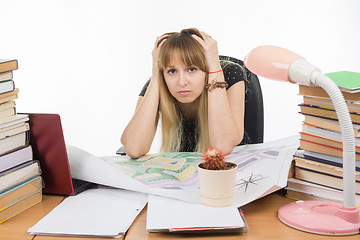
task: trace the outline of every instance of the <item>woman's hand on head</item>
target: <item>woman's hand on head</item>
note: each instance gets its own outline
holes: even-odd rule
[[[153,63],[153,71],[158,71],[158,62],[159,54],[162,44],[165,42],[167,35],[162,35],[158,37],[157,36],[155,43],[152,53]]]
[[[192,36],[194,39],[198,41],[203,48],[205,53],[206,58],[209,70],[209,72],[216,71],[220,70],[221,69],[217,45],[217,41],[210,36],[204,32],[200,31],[201,35],[203,39],[194,34]]]

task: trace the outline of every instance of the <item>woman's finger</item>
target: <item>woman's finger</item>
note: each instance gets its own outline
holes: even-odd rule
[[[162,35],[157,37],[155,43],[155,47],[159,47],[159,45],[160,45],[167,39],[168,35],[169,34],[164,34]]]
[[[198,42],[199,42],[202,47],[204,47],[205,41],[201,38],[198,36],[194,34],[190,36],[192,37]]]
[[[200,32],[201,34],[205,41],[205,39],[209,39],[212,37],[206,33],[202,31]]]

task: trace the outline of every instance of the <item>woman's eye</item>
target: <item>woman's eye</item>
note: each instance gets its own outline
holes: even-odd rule
[[[190,69],[189,67],[189,72],[195,72],[197,69],[198,68],[192,67]]]
[[[169,70],[168,71],[169,74],[173,74],[177,71],[175,69],[171,69]]]

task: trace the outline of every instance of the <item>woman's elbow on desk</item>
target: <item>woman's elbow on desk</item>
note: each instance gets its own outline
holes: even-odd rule
[[[242,137],[235,137],[232,139],[227,139],[227,141],[222,141],[214,144],[213,146],[214,146],[219,149],[226,155],[232,152],[234,148],[235,147],[242,142]]]
[[[133,158],[138,158],[146,154],[148,151],[145,150],[140,148],[141,147],[129,147],[125,145],[124,146],[125,153],[130,157]]]
[[[221,149],[221,150],[225,156],[226,155],[227,155],[232,152],[234,148],[236,145],[235,143],[235,145],[231,145],[219,147],[217,148]]]
[[[122,138],[121,139],[121,143],[123,144],[125,153],[130,157],[133,158],[138,158],[146,154],[147,154],[150,149],[149,147],[144,146],[144,143],[138,143],[140,142],[132,143],[134,141],[129,142]]]

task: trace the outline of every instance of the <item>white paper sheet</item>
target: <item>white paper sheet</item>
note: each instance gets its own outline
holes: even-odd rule
[[[236,207],[224,207],[220,208],[210,207],[200,204],[190,203],[174,199],[150,195],[149,196],[146,228],[150,231],[158,231],[179,228],[200,228],[235,227],[240,228],[246,225],[243,220]]]
[[[63,236],[74,235],[81,236],[114,237],[119,237],[126,232],[136,217],[141,211],[147,203],[147,194],[140,193],[117,189],[103,188],[105,189],[90,189],[76,196],[72,196],[67,198],[47,215],[32,227],[28,229],[29,233],[35,235],[58,235]]]
[[[68,155],[72,177],[74,178],[109,186],[161,196],[177,199],[188,202],[197,203],[201,203],[197,165],[201,160],[201,153],[166,153],[155,155],[146,156],[136,159],[131,159],[127,157],[116,156],[98,157],[73,146],[67,146]],[[266,143],[245,145],[235,147],[232,153],[226,156],[227,161],[238,163],[236,188],[234,198],[234,207],[242,206],[254,200],[286,186],[288,174],[293,157],[299,145],[299,136],[294,136]]]

